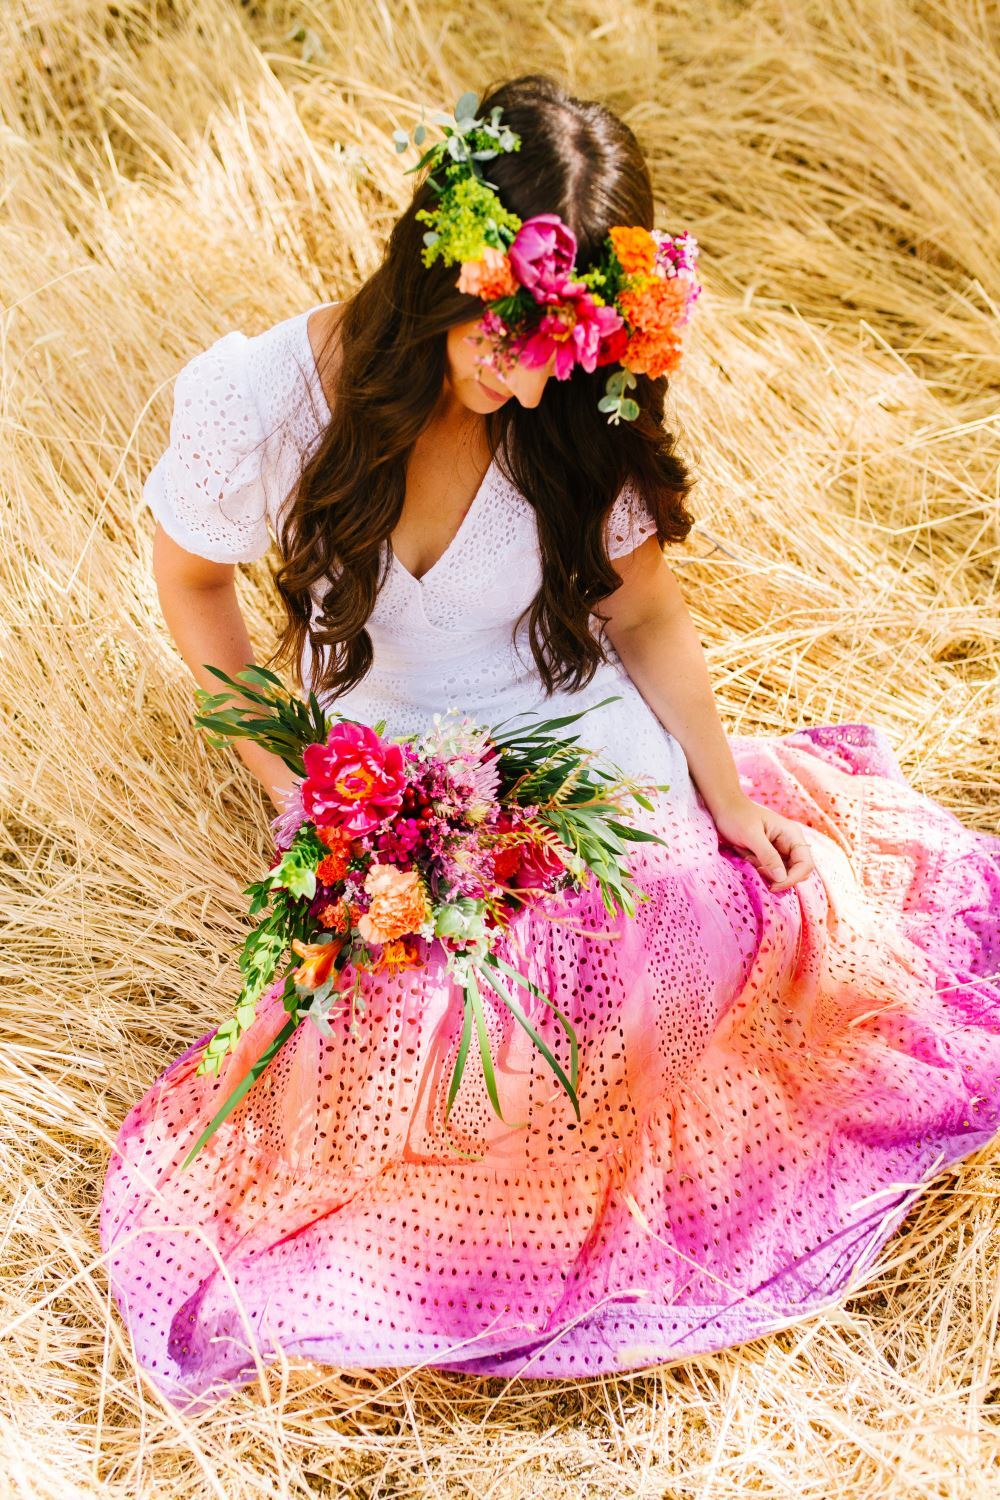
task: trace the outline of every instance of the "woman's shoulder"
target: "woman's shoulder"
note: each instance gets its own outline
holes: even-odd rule
[[[320,367],[330,362],[332,315],[339,306],[338,302],[320,302],[280,320],[247,338],[244,353],[246,376],[262,420],[271,426],[290,423],[293,435],[307,442],[329,421],[330,409],[327,394],[332,379],[325,369],[321,377]]]
[[[167,532],[188,550],[220,562],[253,561],[267,551],[282,499],[330,415],[313,352],[308,324],[313,313],[333,303],[314,304],[255,333],[232,328],[192,355],[174,377],[169,443],[144,482],[143,497]]]
[[[657,521],[645,500],[638,484],[634,478],[629,477],[618,492],[609,510],[605,523],[605,541],[609,558],[614,559],[629,554],[650,537],[657,534]]]
[[[321,303],[306,310],[305,329],[312,365],[312,372],[319,385],[327,413],[332,410],[340,357],[339,325],[344,312],[345,305],[342,299]]]
[[[189,357],[174,378],[174,408],[200,402],[216,410],[205,414],[212,420],[221,413],[223,427],[232,427],[248,436],[254,425],[253,416],[267,429],[299,412],[304,401],[319,397],[321,414],[328,418],[329,408],[318,365],[320,354],[328,364],[331,323],[328,314],[340,304],[327,302],[312,305],[254,332],[232,328]]]

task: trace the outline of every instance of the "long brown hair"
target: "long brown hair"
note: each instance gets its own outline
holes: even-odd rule
[[[435,205],[434,190],[423,180],[389,236],[382,264],[339,308],[337,368],[328,425],[282,510],[280,543],[283,561],[273,576],[289,617],[270,663],[291,663],[296,675],[307,635],[314,653],[314,691],[336,696],[359,682],[373,664],[373,647],[366,625],[391,561],[389,539],[404,506],[406,458],[438,400],[446,370],[446,330],[481,313],[481,300],[457,290],[457,267],[422,263],[424,225],[415,213]],[[588,617],[619,584],[604,545],[604,521],[621,487],[630,480],[656,519],[660,544],[683,541],[694,523],[683,502],[694,482],[662,424],[667,378],[637,377],[638,419],[612,426],[596,408],[612,365],[588,373],[579,365],[565,381],[549,378],[538,406],[525,410],[515,398],[482,417],[497,465],[535,509],[544,575],[538,593],[522,617],[545,692],[588,684],[605,653]],[[489,88],[476,113],[486,115],[499,104],[503,121],[521,136],[521,148],[484,164],[506,207],[523,220],[543,211],[558,213],[577,236],[577,269],[591,266],[611,225],[653,226],[654,203],[649,171],[632,131],[603,104],[575,98],[550,76],[530,73]],[[313,598],[322,606],[312,622]]]

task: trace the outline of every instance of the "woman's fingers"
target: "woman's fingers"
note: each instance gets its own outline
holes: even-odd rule
[[[773,841],[762,829],[760,838],[750,846],[748,857],[772,883],[783,883],[787,878],[785,866]]]
[[[783,886],[795,883],[810,873],[814,868],[814,860],[802,825],[784,821],[772,835],[772,841],[781,852],[787,869],[784,879],[776,883]]]

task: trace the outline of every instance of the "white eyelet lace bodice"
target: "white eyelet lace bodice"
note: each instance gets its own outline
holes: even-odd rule
[[[324,706],[369,723],[385,720],[388,734],[412,733],[427,726],[433,713],[455,706],[492,725],[523,710],[550,715],[574,712],[616,694],[617,701],[590,713],[570,730],[626,771],[670,784],[669,797],[690,801],[695,795],[682,747],[661,725],[613,652],[584,689],[545,696],[523,628],[515,642],[513,628],[541,582],[541,557],[534,511],[526,497],[505,479],[494,459],[452,543],[419,581],[391,554],[388,574],[367,624],[375,655],[372,669],[358,686]],[[307,335],[307,318],[322,302],[251,337],[233,330],[193,357],[176,376],[169,445],[147,477],[142,496],[168,534],[186,550],[215,561],[233,563],[260,559],[277,536],[279,507],[292,490],[303,461],[320,438],[329,413]],[[630,486],[617,499],[608,520],[608,552],[613,558],[631,551],[656,530],[654,521]],[[314,666],[308,642],[301,663],[303,684],[311,684]]]

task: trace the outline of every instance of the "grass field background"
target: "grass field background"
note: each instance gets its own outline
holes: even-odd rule
[[[96,1229],[101,1184],[120,1119],[169,1061],[227,1011],[237,987],[245,886],[267,858],[269,805],[234,753],[210,751],[192,728],[193,684],[159,617],[141,483],[166,442],[171,380],[182,362],[231,327],[253,333],[366,277],[410,191],[390,131],[510,72],[544,68],[615,107],[634,128],[652,164],[661,226],[696,233],[704,292],[669,408],[683,454],[697,471],[692,539],[669,555],[705,644],[726,728],[741,735],[860,720],[884,726],[912,783],[977,829],[999,831],[1000,527],[1000,22],[987,0],[623,3],[236,3],[232,0],[7,0],[0,11],[0,444],[0,784],[3,796],[0,1027],[0,1489],[13,1496],[209,1496],[744,1497],[983,1497],[998,1493],[999,1154],[984,1150],[932,1183],[885,1249],[870,1283],[835,1312],[731,1350],[636,1375],[579,1382],[482,1381],[427,1370],[355,1372],[289,1365],[195,1420],[180,1418],[142,1383],[109,1292]],[[274,639],[278,606],[265,559],[239,573],[240,596],[261,653]]]

